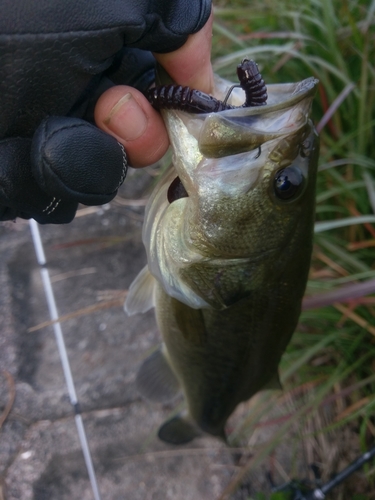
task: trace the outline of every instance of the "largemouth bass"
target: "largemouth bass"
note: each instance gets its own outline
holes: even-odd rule
[[[180,387],[186,400],[187,411],[163,424],[158,435],[164,441],[176,444],[186,443],[203,432],[224,438],[226,421],[238,404],[263,389],[279,388],[278,365],[298,321],[309,268],[312,246],[315,188],[319,146],[317,134],[309,117],[318,80],[310,78],[298,83],[267,86],[268,102],[264,106],[233,109],[211,114],[196,115],[174,110],[162,110],[173,150],[173,165],[157,185],[148,202],[143,230],[143,240],[149,262],[131,285],[125,305],[128,314],[142,313],[154,306],[163,342],[162,348],[144,362],[138,375],[137,384],[143,394],[152,399],[164,401],[172,399]],[[231,83],[216,77],[215,97],[223,99]],[[231,95],[232,105],[244,103],[243,91],[235,90]]]

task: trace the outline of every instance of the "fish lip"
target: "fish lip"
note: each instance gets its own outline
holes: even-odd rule
[[[314,77],[310,77],[299,82],[294,83],[276,84],[271,84],[267,86],[268,98],[266,105],[258,106],[242,107],[240,103],[243,102],[243,91],[238,90],[235,105],[241,106],[234,109],[225,110],[218,113],[230,117],[260,115],[277,111],[281,111],[297,105],[298,104],[308,98],[313,98],[317,90],[319,80]],[[222,84],[217,80],[218,86],[222,86],[215,95],[219,98],[223,98],[225,94]]]
[[[300,82],[283,84],[276,84],[268,86],[268,104],[260,106],[240,107],[216,113],[210,113],[199,115],[185,115],[181,112],[177,112],[185,124],[190,134],[197,139],[200,153],[207,158],[218,158],[231,156],[238,153],[256,150],[266,142],[302,131],[309,119],[312,101],[317,89],[318,80],[311,77]],[[226,92],[228,82],[217,78],[216,94],[220,97]],[[243,91],[239,90],[233,98],[231,104],[234,105],[243,103]]]

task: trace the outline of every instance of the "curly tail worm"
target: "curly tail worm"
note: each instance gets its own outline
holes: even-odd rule
[[[155,87],[148,90],[146,96],[155,109],[172,109],[184,111],[192,113],[209,113],[238,108],[265,105],[267,100],[267,89],[264,80],[259,72],[257,64],[252,60],[245,58],[237,67],[237,75],[240,83],[231,87],[223,101],[217,99],[201,91],[178,85],[167,85]],[[233,106],[226,103],[234,87],[240,87],[244,90],[246,98],[243,106]]]

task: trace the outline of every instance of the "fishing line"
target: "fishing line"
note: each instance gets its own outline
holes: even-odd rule
[[[67,353],[63,334],[60,323],[55,299],[47,265],[46,259],[38,225],[35,220],[30,219],[29,223],[35,250],[37,260],[40,267],[40,271],[51,320],[55,321],[53,328],[61,362],[67,387],[70,401],[75,413],[75,420],[79,438],[86,466],[95,500],[101,500],[95,472],[89,447],[77,397],[70,365]]]

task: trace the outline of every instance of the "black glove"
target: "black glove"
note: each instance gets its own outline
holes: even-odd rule
[[[67,223],[73,219],[79,202],[88,205],[102,204],[112,200],[126,175],[127,165],[125,150],[117,141],[94,126],[93,112],[96,101],[103,91],[115,84],[129,84],[144,92],[154,80],[154,59],[148,51],[167,52],[175,50],[184,44],[188,35],[202,29],[210,14],[212,0],[63,0],[2,0],[0,24],[0,220],[9,220],[18,217],[35,219],[41,223]]]

